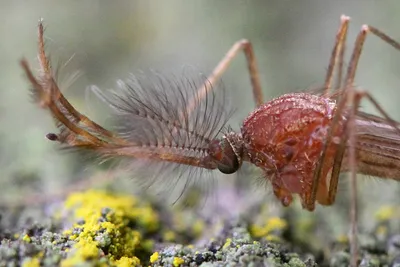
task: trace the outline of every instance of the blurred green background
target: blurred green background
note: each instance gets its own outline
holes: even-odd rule
[[[73,155],[61,153],[57,149],[57,145],[46,140],[45,134],[55,130],[50,116],[31,103],[28,92],[29,86],[19,65],[19,60],[24,57],[37,69],[37,22],[40,17],[45,19],[47,47],[56,63],[63,64],[73,57],[67,66],[60,71],[60,79],[65,81],[78,69],[81,73],[79,79],[63,91],[67,97],[78,109],[100,123],[106,123],[107,113],[93,94],[88,94],[87,87],[94,84],[103,90],[116,87],[115,82],[141,70],[154,69],[160,72],[177,73],[185,66],[190,65],[205,73],[209,73],[235,42],[243,38],[249,39],[253,43],[259,69],[264,95],[267,100],[285,93],[302,90],[322,84],[341,15],[345,14],[351,17],[347,49],[351,49],[356,35],[364,23],[372,25],[391,35],[395,39],[400,40],[400,1],[320,1],[316,0],[290,1],[224,1],[0,1],[0,89],[0,193],[0,201],[5,206],[22,201],[33,203],[39,196],[43,197],[63,191],[70,186],[86,181],[85,187],[97,186],[102,180],[88,180],[94,171],[90,166],[82,165]],[[368,36],[357,74],[357,85],[369,91],[395,119],[400,120],[398,108],[400,97],[400,53],[374,36]],[[241,122],[254,107],[250,84],[244,57],[241,53],[221,78],[237,111],[229,123],[237,131]],[[361,179],[360,197],[363,201],[360,207],[361,220],[367,228],[371,217],[381,205],[400,204],[400,184],[389,181],[381,182],[374,178]],[[336,234],[348,231],[348,186],[344,181],[339,189],[338,203],[334,207],[318,208],[317,212],[306,216],[319,216],[324,222],[338,225]],[[249,176],[234,176],[217,176],[221,188],[232,186],[234,179],[251,180]],[[270,193],[264,193],[262,188],[258,194],[264,201],[274,203],[276,209],[282,209]],[[114,179],[111,183],[122,184],[121,188],[133,186],[128,179]],[[250,193],[245,197],[233,201],[240,212],[241,203],[245,203],[254,194]],[[376,112],[366,100],[363,105],[368,112]]]

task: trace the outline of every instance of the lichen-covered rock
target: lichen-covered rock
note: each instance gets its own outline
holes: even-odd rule
[[[192,245],[175,245],[166,247],[158,251],[154,252],[150,259],[151,266],[314,266],[315,262],[311,259],[306,257],[300,258],[299,254],[290,252],[285,244],[277,240],[281,240],[279,232],[285,227],[286,223],[278,218],[271,218],[262,226],[255,226],[249,227],[245,219],[239,219],[232,222],[226,222],[224,226],[215,237],[206,244],[196,247]],[[276,243],[268,241],[271,237]],[[256,232],[257,238],[250,232]],[[260,242],[255,240],[261,238]],[[275,232],[276,236],[272,238]]]
[[[71,194],[53,215],[50,224],[39,224],[29,220],[18,229],[0,227],[1,242],[0,247],[0,266],[22,266],[26,267],[51,266],[211,266],[317,266],[316,261],[325,266],[348,266],[350,257],[348,240],[346,236],[339,236],[329,241],[316,241],[314,225],[298,218],[269,213],[263,205],[256,209],[241,213],[241,217],[234,216],[211,220],[189,209],[171,209],[160,204],[138,199],[132,196],[96,190]],[[384,206],[375,217],[376,227],[370,232],[360,233],[359,242],[361,250],[360,266],[381,266],[399,263],[399,223],[396,209]]]
[[[143,263],[148,262],[156,241],[160,242],[178,240],[184,240],[180,233],[187,231],[194,232],[199,235],[201,231],[201,220],[196,224],[188,224],[182,223],[174,227],[168,227],[168,218],[163,218],[164,222],[160,221],[159,214],[149,202],[139,201],[132,196],[113,194],[109,192],[90,190],[85,192],[71,194],[60,209],[54,216],[54,220],[58,222],[58,227],[51,229],[35,224],[28,228],[23,229],[21,233],[4,238],[0,246],[0,266],[68,266],[139,266]]]

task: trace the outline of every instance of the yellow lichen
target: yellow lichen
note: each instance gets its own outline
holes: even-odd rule
[[[255,224],[250,227],[250,231],[253,236],[257,238],[269,236],[272,232],[276,231],[280,231],[286,228],[288,226],[287,225],[286,221],[278,217],[272,217],[266,221],[264,225],[257,225]]]
[[[347,236],[345,235],[340,235],[336,237],[336,241],[339,243],[348,243],[349,240]]]
[[[106,256],[112,262],[118,266],[133,266],[140,265],[140,261],[134,254],[139,247],[141,248],[142,236],[139,231],[132,229],[130,225],[135,224],[142,226],[140,229],[146,232],[156,231],[159,227],[158,214],[149,206],[142,206],[131,196],[118,196],[102,191],[91,190],[81,193],[74,193],[67,199],[65,205],[67,209],[72,215],[74,221],[73,228],[66,230],[63,234],[71,240],[77,241],[68,254],[68,258],[62,261],[61,266],[72,266],[93,259],[97,259],[102,256],[103,251],[100,249],[104,246],[108,247]],[[153,243],[146,242],[147,250],[150,250]]]
[[[63,235],[68,236],[72,235],[72,230],[68,229],[64,231],[63,230]]]
[[[99,255],[98,242],[95,241],[91,239],[81,239],[75,246],[76,249],[78,249],[78,253],[77,254],[81,257],[85,259],[88,259],[97,257]]]
[[[158,252],[154,252],[150,257],[150,263],[153,263],[157,261],[159,257],[159,253]]]
[[[28,243],[32,242],[31,241],[31,238],[26,234],[22,237],[22,240]]]
[[[36,258],[38,257],[35,257],[27,259],[23,262],[22,267],[40,267],[40,259]]]
[[[282,240],[279,236],[271,234],[265,236],[265,240],[272,242],[281,242]]]
[[[125,267],[140,266],[140,260],[138,258],[134,257],[121,257],[120,259],[115,262],[115,265],[119,267]]]
[[[153,249],[154,245],[154,240],[148,239],[144,240],[142,240],[141,243],[141,247],[146,251],[151,251]]]
[[[87,239],[82,239],[77,243],[75,244],[73,249],[72,251],[72,255],[69,255],[69,257],[61,262],[61,266],[63,267],[67,267],[74,266],[78,264],[82,263],[88,260],[95,259],[100,255],[98,245],[99,244],[95,241]]]
[[[184,263],[184,259],[183,259],[179,257],[174,257],[173,261],[173,265],[176,267],[177,267],[183,264]]]
[[[158,215],[150,206],[147,206],[143,207],[137,208],[136,214],[138,214],[136,216],[140,224],[146,228],[149,232],[157,230],[159,226]]]
[[[225,249],[231,246],[232,240],[231,238],[227,238],[225,244],[223,245],[223,249]]]
[[[383,206],[376,212],[375,217],[380,221],[386,221],[394,217],[395,215],[395,208],[391,206]]]
[[[195,236],[197,237],[201,235],[203,231],[204,227],[204,222],[200,220],[195,220],[197,221],[193,224],[192,229]]]
[[[163,237],[164,241],[168,242],[172,242],[175,241],[176,236],[174,232],[172,231],[168,230],[164,232]]]

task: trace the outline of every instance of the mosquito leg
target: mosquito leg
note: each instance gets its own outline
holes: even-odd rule
[[[361,30],[357,38],[355,46],[352,57],[350,63],[348,67],[346,78],[346,87],[352,85],[354,81],[355,76],[357,67],[362,50],[364,42],[368,33],[372,33],[380,38],[385,42],[394,47],[395,49],[400,50],[400,43],[396,41],[384,33],[377,29],[371,26],[365,25],[363,25]]]
[[[341,21],[339,29],[337,33],[334,47],[332,50],[331,57],[329,62],[328,69],[326,75],[324,87],[324,96],[328,96],[331,86],[333,78],[334,71],[336,66],[339,60],[339,77],[341,77],[344,51],[344,44],[346,39],[348,28],[350,17],[343,15],[341,17]]]
[[[339,76],[341,80],[344,51],[344,43],[346,39],[349,22],[350,18],[348,16],[342,15],[339,29],[337,33],[334,47],[332,50],[331,57],[329,63],[328,69],[326,75],[324,87],[324,96],[328,97],[332,82],[333,78],[334,71],[339,59]],[[313,181],[311,194],[305,199],[305,205],[308,210],[314,210],[320,178],[321,178],[323,165],[327,150],[332,134],[333,130],[331,128],[328,133],[328,138],[324,145],[321,156],[321,159],[316,167],[313,177]]]
[[[252,85],[253,95],[256,106],[257,107],[263,104],[263,97],[259,74],[253,49],[252,44],[247,40],[243,39],[235,43],[230,49],[225,56],[219,63],[215,68],[210,76],[208,76],[207,81],[203,86],[198,89],[197,95],[195,98],[200,99],[204,98],[210,89],[211,90],[216,82],[226,70],[232,61],[242,49],[246,57],[249,72],[250,76],[250,80]],[[195,107],[196,99],[193,99],[188,103],[187,108],[188,112],[192,111]]]
[[[370,32],[379,37],[386,42],[400,51],[400,44],[382,32],[375,28],[370,26],[364,25],[357,37],[349,65],[347,70],[345,86],[341,89],[347,90],[340,94],[341,98],[338,104],[336,113],[334,117],[330,128],[327,135],[327,139],[322,150],[321,159],[314,172],[312,191],[311,195],[306,200],[306,207],[312,210],[315,205],[315,201],[317,193],[319,182],[322,172],[322,166],[325,160],[327,149],[332,140],[333,134],[342,116],[341,112],[345,107],[347,103],[357,104],[359,100],[355,99],[355,92],[353,86],[356,71],[363,45],[365,41],[367,33]],[[329,67],[327,73],[325,85],[326,96],[330,88],[338,53],[339,53],[339,82],[341,82],[341,65],[343,61],[344,50],[343,46],[346,39],[346,35],[344,30],[347,26],[349,18],[342,15],[342,21],[341,26],[338,32],[336,42],[332,54]],[[351,216],[352,229],[351,233],[352,237],[351,247],[352,261],[352,266],[356,266],[357,260],[357,244],[356,235],[357,215],[356,217],[357,204],[352,201],[356,201],[356,182],[355,178],[356,174],[355,153],[354,149],[350,149],[350,158],[351,170],[352,204],[350,218]],[[329,198],[333,201],[336,193],[332,191],[337,188],[338,176],[337,172],[340,168],[343,157],[339,155],[344,153],[343,147],[340,147],[336,156],[330,184]],[[356,111],[351,110],[350,119],[347,126],[349,130],[354,129],[354,116]],[[350,144],[355,144],[355,138],[354,134],[350,134],[349,139]],[[378,105],[376,107],[380,110],[382,114],[387,115]],[[392,126],[396,127],[395,122]],[[393,120],[388,120],[392,122]]]
[[[347,33],[347,28],[346,30],[346,34],[344,34],[340,51],[338,58],[338,71],[337,76],[335,89],[338,90],[342,87],[343,75],[344,56],[345,54],[346,49]],[[347,27],[348,25],[348,19],[347,21]],[[342,16],[342,20],[343,18],[345,16]],[[349,19],[348,16],[347,18]]]
[[[336,194],[337,192],[338,182],[340,174],[341,168],[342,163],[346,149],[348,134],[348,121],[345,121],[343,127],[343,133],[344,133],[341,138],[339,146],[334,159],[332,171],[331,176],[328,193],[328,197],[326,205],[332,205],[335,201]]]
[[[356,143],[355,132],[352,130],[355,129],[355,117],[361,98],[358,94],[357,96],[353,87],[349,91],[350,95],[350,91],[353,98],[353,106],[350,110],[349,120],[348,123],[350,135],[349,136],[349,154],[350,176],[351,193],[350,204],[351,202],[350,209],[351,231],[350,248],[351,260],[350,262],[351,266],[357,266],[358,252],[358,245],[357,234],[358,230],[357,227],[358,221],[357,210],[357,182],[356,177],[357,173],[356,164],[356,150],[355,152]]]
[[[364,25],[361,30],[356,40],[351,59],[347,70],[346,79],[345,92],[341,93],[342,98],[338,104],[337,111],[341,110],[345,107],[346,103],[354,103],[353,97],[354,91],[353,84],[357,67],[361,53],[363,45],[365,41],[368,31],[379,37],[386,42],[395,48],[400,50],[400,43],[397,42],[384,33],[375,28],[370,26]],[[322,162],[324,161],[327,145],[328,147],[329,142],[326,142],[321,158],[320,164],[317,167],[314,176],[314,181],[318,181],[318,179],[322,170]],[[327,140],[331,140],[334,129],[338,123],[341,115],[338,111],[333,120],[332,125],[328,133]],[[313,184],[313,193],[309,202],[315,202],[315,197],[318,184],[319,183],[315,183],[315,187]],[[388,117],[384,111],[379,105],[375,105],[379,110],[383,114]],[[327,75],[326,85],[330,86],[329,79],[330,75]],[[334,60],[334,53],[333,51],[330,66]],[[393,127],[397,127],[393,120],[389,119],[389,121],[393,122]],[[329,70],[333,71],[333,67],[330,67]],[[338,34],[340,36],[340,29]],[[372,98],[370,101],[374,101]],[[377,104],[375,100],[374,104]],[[344,17],[342,15],[342,20]]]
[[[379,104],[368,92],[350,89],[354,91],[352,108],[350,110],[349,118],[347,122],[348,126],[348,130],[346,130],[345,138],[342,143],[335,158],[334,167],[332,173],[331,184],[329,190],[329,197],[332,202],[333,203],[336,192],[338,176],[340,169],[341,162],[343,158],[345,148],[344,144],[348,141],[345,140],[349,133],[349,163],[351,175],[350,184],[351,182],[351,209],[350,207],[351,227],[351,266],[357,266],[357,209],[357,184],[356,176],[357,172],[356,165],[357,167],[356,156],[356,135],[354,130],[355,128],[355,119],[360,103],[363,98],[367,98],[400,135],[400,130],[394,120],[390,118],[390,117]],[[332,180],[336,180],[336,184],[332,184]]]
[[[352,103],[353,107],[350,114],[348,125],[350,133],[349,140],[350,145],[349,156],[349,161],[351,176],[350,182],[351,184],[351,204],[350,213],[352,229],[351,230],[351,255],[352,253],[351,262],[352,267],[357,265],[357,196],[356,170],[355,139],[355,134],[353,130],[355,125],[355,115],[357,111],[359,102],[363,96],[367,97],[378,109],[385,117],[389,118],[389,121],[393,122],[384,111],[370,95],[365,93],[361,94],[356,92],[353,85],[357,67],[365,40],[368,32],[370,32],[379,37],[384,41],[400,51],[400,44],[382,32],[375,28],[367,25],[364,25],[357,37],[347,72],[345,88],[347,92],[343,93],[342,106],[345,102]],[[395,122],[393,126],[397,129]]]
[[[368,32],[370,32],[377,36],[390,45],[399,50],[400,50],[400,44],[382,32],[375,28],[364,24],[357,38],[346,76],[346,88],[349,93],[344,94],[344,98],[348,97],[349,103],[353,103],[352,113],[349,122],[350,132],[354,127],[355,114],[358,107],[354,107],[355,104],[358,104],[362,97],[367,97],[384,116],[388,118],[390,122],[393,122],[387,115],[384,111],[370,95],[366,93],[362,94],[354,92],[353,84],[357,67],[362,49]],[[351,175],[351,200],[351,217],[352,229],[351,233],[352,237],[351,247],[352,261],[352,266],[356,266],[357,262],[357,241],[356,237],[357,231],[357,215],[356,211],[357,209],[356,196],[357,192],[356,175],[356,167],[355,142],[356,142],[354,133],[350,133],[349,140],[350,143],[349,160]],[[398,130],[397,125],[393,123],[393,126]]]

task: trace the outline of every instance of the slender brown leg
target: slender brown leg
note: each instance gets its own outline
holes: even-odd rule
[[[338,63],[338,71],[335,89],[337,90],[341,89],[342,85],[343,77],[343,73],[344,57],[346,49],[347,37],[347,31],[346,29],[346,34],[343,36],[342,43],[339,55]],[[348,22],[350,18],[348,17],[347,16],[348,20],[347,20]],[[343,20],[343,15],[342,18]]]
[[[338,106],[338,110],[331,128],[332,128],[336,125],[335,120],[338,121],[341,114],[345,107],[346,103],[350,103],[352,107],[350,111],[348,123],[349,143],[349,162],[351,175],[350,179],[351,187],[351,205],[350,209],[351,229],[351,266],[357,266],[357,205],[357,185],[356,176],[357,172],[356,165],[356,155],[355,148],[356,138],[354,130],[355,128],[355,118],[360,102],[363,97],[366,97],[392,125],[400,134],[400,131],[395,123],[375,100],[371,95],[365,92],[359,92],[355,90],[353,85],[357,67],[365,40],[368,32],[372,33],[379,37],[383,40],[397,49],[400,50],[400,44],[375,28],[365,25],[364,25],[357,37],[346,75],[346,83],[344,89],[346,90],[343,94]],[[337,187],[337,179],[335,176],[335,186],[332,190]],[[338,150],[343,154],[343,150]],[[335,194],[331,193],[330,195],[334,196]],[[331,181],[332,186],[332,182],[332,176]]]
[[[215,68],[210,76],[208,76],[207,81],[205,85],[198,89],[198,92],[196,98],[199,99],[203,98],[216,82],[226,70],[229,66],[232,61],[242,49],[247,61],[251,84],[252,84],[253,96],[257,107],[263,104],[263,97],[261,85],[259,77],[259,72],[257,66],[255,57],[252,45],[248,40],[243,39],[235,43],[230,49],[225,56],[219,63]],[[188,102],[187,108],[188,112],[192,111],[195,107],[195,98]]]
[[[309,199],[305,199],[307,208],[312,210],[315,205],[315,200],[324,161],[327,149],[332,140],[333,135],[347,103],[352,105],[349,116],[349,120],[345,123],[346,131],[349,135],[349,142],[350,146],[349,155],[351,177],[350,181],[351,185],[351,204],[350,213],[352,229],[351,230],[351,266],[357,266],[357,202],[356,166],[355,143],[355,134],[353,130],[355,126],[355,116],[357,112],[359,103],[363,97],[367,97],[392,125],[400,132],[397,127],[395,122],[388,116],[380,106],[369,94],[365,93],[356,92],[353,86],[356,71],[362,49],[367,33],[370,32],[379,37],[383,40],[400,51],[400,44],[382,32],[375,28],[364,24],[356,40],[351,59],[347,70],[345,86],[340,88],[341,84],[343,58],[344,54],[344,49],[349,18],[343,15],[340,28],[338,32],[335,45],[332,54],[325,82],[325,95],[328,96],[335,67],[338,57],[339,63],[338,85],[340,89],[345,90],[342,95],[337,107],[337,111],[328,132],[327,139],[324,146],[320,161],[315,170],[314,175],[312,193]],[[343,138],[334,161],[328,196],[328,203],[333,203],[336,195],[337,187],[341,164],[346,146],[346,138]]]
[[[349,155],[349,160],[351,176],[350,182],[351,184],[351,205],[350,214],[352,227],[351,232],[352,237],[351,241],[352,266],[356,266],[357,262],[357,199],[356,194],[357,194],[356,171],[356,157],[355,148],[356,138],[353,129],[355,129],[355,117],[358,107],[358,105],[362,97],[366,96],[390,122],[393,122],[393,127],[399,131],[396,125],[372,97],[368,93],[361,94],[356,92],[353,85],[357,67],[364,42],[369,31],[379,37],[383,40],[397,49],[400,50],[400,44],[395,41],[385,34],[375,28],[365,25],[364,24],[357,38],[346,76],[346,87],[347,92],[344,96],[344,98],[348,97],[348,103],[352,103],[353,107],[351,110],[349,125],[350,134],[349,139],[350,146]]]
[[[343,64],[344,47],[344,43],[346,39],[349,22],[350,18],[344,15],[341,16],[341,21],[338,32],[337,32],[335,44],[332,50],[331,56],[325,80],[324,89],[324,96],[329,97],[332,82],[335,68],[337,65],[338,60],[339,62],[339,75],[341,78],[342,72],[341,68]],[[319,184],[322,173],[322,169],[324,160],[326,155],[327,149],[331,139],[331,135],[329,132],[333,132],[333,128],[329,130],[327,140],[324,145],[321,156],[321,159],[314,172],[313,179],[312,190],[310,196],[306,199],[305,203],[307,210],[314,210],[317,194]],[[338,182],[331,178],[331,185]],[[337,179],[339,177],[334,177]]]
[[[339,60],[339,71],[338,77],[340,82],[342,72],[341,68],[342,70],[344,51],[344,46],[346,39],[348,28],[350,18],[348,16],[342,15],[341,20],[340,26],[336,36],[336,39],[334,47],[332,50],[331,57],[329,63],[324,85],[324,95],[328,97],[330,91],[334,73],[335,68]]]
[[[331,84],[335,67],[338,65],[337,85],[337,89],[342,89],[343,60],[344,56],[348,27],[350,19],[348,16],[342,15],[341,18],[341,25],[337,34],[334,49],[333,49],[327,73],[325,84],[325,96],[329,97],[329,91],[331,88]],[[335,157],[331,175],[330,183],[328,193],[328,197],[326,205],[330,205],[334,203],[336,195],[341,165],[346,148],[346,141],[347,137],[347,133],[342,139]],[[314,173],[314,180],[313,189],[310,202],[315,203],[315,199],[317,194],[318,186],[322,171],[323,163],[326,155],[327,149],[330,144],[334,130],[334,127],[331,127],[328,132],[328,136],[321,155],[321,159]],[[343,110],[338,108],[338,110],[332,123],[333,126],[337,126],[338,121],[342,114],[339,110]],[[346,121],[343,130],[346,131],[348,124]],[[346,102],[342,102],[343,107]]]
[[[343,128],[344,134],[342,137],[338,150],[336,153],[334,160],[332,171],[329,188],[328,192],[328,196],[327,205],[332,205],[335,201],[335,199],[337,191],[339,176],[340,176],[341,166],[344,156],[347,147],[345,146],[347,145],[348,133],[347,128],[348,130],[348,124],[347,120],[344,124]]]
[[[348,99],[349,95],[349,91],[354,91],[353,84],[356,70],[362,49],[367,33],[371,32],[379,37],[383,40],[391,45],[400,51],[400,44],[388,36],[377,29],[370,26],[364,25],[356,40],[355,45],[350,63],[347,71],[345,88],[346,92],[342,94],[342,98],[338,105],[338,111],[343,109],[347,103],[355,103],[350,99]],[[374,104],[383,115],[391,122],[393,127],[397,128],[396,124],[372,98],[368,94],[368,97]],[[327,75],[326,84],[325,88],[330,88],[330,82],[329,82],[331,75]],[[330,65],[332,65],[333,59],[335,54],[333,51]],[[336,122],[334,118],[332,125],[337,125],[337,121]],[[336,121],[338,120],[340,116],[336,116]],[[332,137],[328,135],[328,140]],[[334,66],[329,68],[333,70]],[[346,20],[344,21],[348,21],[348,16]],[[337,114],[341,115],[339,111]],[[338,34],[340,36],[340,30]],[[324,158],[324,155],[320,156]],[[342,15],[342,20],[344,17]],[[343,52],[339,52],[340,54]],[[339,70],[340,72],[340,65]],[[340,50],[343,51],[343,49]]]

